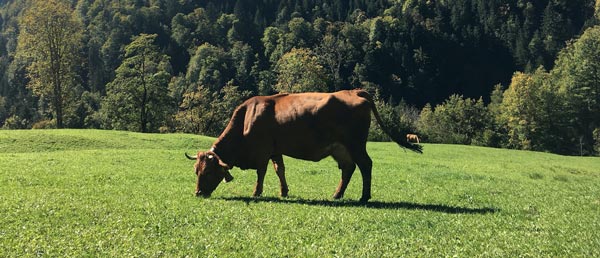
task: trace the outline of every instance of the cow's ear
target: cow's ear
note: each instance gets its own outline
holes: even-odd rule
[[[209,152],[209,159],[212,161],[216,159],[217,163],[221,166],[226,169],[231,169],[232,167],[222,161],[218,155],[215,155],[217,154],[213,152]]]
[[[226,182],[231,182],[234,178],[230,173],[228,170],[224,170],[225,177],[224,177],[223,181]]]
[[[218,164],[227,170],[231,169],[231,168],[228,164],[224,163],[221,159],[217,158]]]

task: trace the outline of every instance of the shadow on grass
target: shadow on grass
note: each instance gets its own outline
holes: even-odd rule
[[[494,213],[499,211],[499,209],[493,208],[469,208],[435,204],[423,204],[404,202],[392,202],[370,201],[366,203],[357,201],[341,200],[337,201],[331,200],[316,200],[292,198],[260,197],[224,197],[219,199],[230,201],[237,201],[244,202],[248,205],[252,203],[268,202],[273,203],[283,203],[309,205],[314,206],[337,207],[362,207],[374,209],[396,209],[419,210],[423,210],[453,214],[481,214]]]

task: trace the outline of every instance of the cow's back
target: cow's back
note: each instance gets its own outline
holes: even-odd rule
[[[315,93],[283,94],[271,96],[254,98],[246,102],[246,111],[244,133],[247,140],[254,146],[261,145],[265,151],[275,154],[282,154],[297,158],[311,160],[319,160],[331,154],[332,146],[353,144],[352,142],[366,142],[370,120],[370,104],[368,100],[360,96],[361,91],[354,91],[342,91],[334,93]]]

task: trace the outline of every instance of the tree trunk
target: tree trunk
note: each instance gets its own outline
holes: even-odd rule
[[[55,96],[55,100],[56,118],[56,127],[59,129],[63,128],[63,116],[62,101],[60,96],[56,97]]]
[[[50,49],[50,57],[52,78],[53,82],[52,83],[54,87],[53,91],[54,95],[53,98],[54,106],[56,113],[56,127],[59,129],[63,128],[63,103],[62,92],[61,69],[61,56],[59,48],[57,45],[58,44],[55,40],[51,40]]]
[[[142,53],[142,60],[140,76],[143,89],[141,101],[140,105],[140,131],[146,134],[147,130],[147,112],[146,108],[147,100],[147,87],[145,79],[145,62],[146,60],[145,53]]]
[[[144,133],[148,132],[147,131],[147,113],[146,109],[147,95],[147,91],[145,83],[143,86],[143,93],[140,110],[140,131]]]

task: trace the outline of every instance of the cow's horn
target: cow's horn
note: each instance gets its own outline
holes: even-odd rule
[[[188,155],[186,152],[185,155],[188,159],[193,160],[197,160],[197,156],[193,156],[193,157]]]

